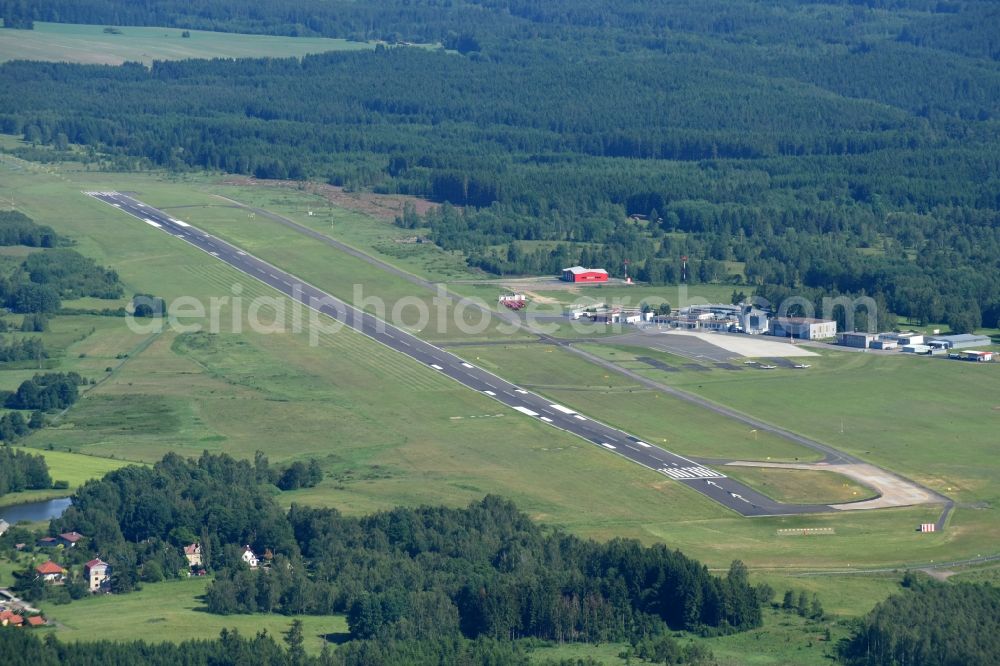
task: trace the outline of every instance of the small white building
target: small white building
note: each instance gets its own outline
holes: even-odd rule
[[[257,568],[258,564],[258,558],[254,552],[249,545],[246,545],[243,550],[241,558],[251,569]]]
[[[881,340],[888,341],[895,341],[899,346],[916,345],[924,345],[924,338],[923,334],[912,332],[899,332],[897,333],[884,333],[879,336]]]
[[[10,524],[6,521],[2,519],[0,519],[0,536],[1,536],[10,528]]]
[[[919,344],[908,344],[902,346],[902,351],[906,353],[921,354],[931,354],[931,347],[927,345]]]

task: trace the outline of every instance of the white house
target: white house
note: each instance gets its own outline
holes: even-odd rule
[[[60,583],[64,582],[66,570],[51,560],[35,567],[37,577],[48,583]]]
[[[84,567],[84,576],[90,592],[97,592],[109,585],[110,581],[110,565],[99,558],[96,558],[87,562]]]
[[[252,569],[257,568],[258,564],[258,558],[248,544],[243,548],[242,559]]]
[[[10,524],[6,521],[2,519],[0,519],[0,536],[1,536],[10,528]]]

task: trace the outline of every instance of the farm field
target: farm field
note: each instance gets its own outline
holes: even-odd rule
[[[93,25],[35,22],[33,30],[5,30],[0,41],[0,62],[19,59],[117,65],[127,62],[140,62],[148,66],[155,60],[175,60],[195,58],[286,57],[300,57],[307,54],[339,50],[359,50],[375,48],[373,44],[326,38],[271,36],[189,30],[190,37],[183,38],[181,28],[124,26],[117,28],[121,34],[104,33],[105,26]]]
[[[278,643],[294,619],[302,620],[306,651],[318,655],[328,636],[334,639],[347,633],[347,621],[343,616],[285,616],[273,614],[234,615],[224,616],[207,613],[199,599],[209,581],[204,578],[191,578],[185,580],[143,584],[142,590],[126,595],[102,595],[76,601],[67,605],[41,604],[41,608],[56,627],[44,630],[53,632],[66,642],[102,640],[121,641],[140,639],[152,642],[162,641],[177,642],[184,640],[215,639],[223,629],[237,630],[245,637],[266,630]]]
[[[31,437],[30,445],[151,461],[172,450],[196,454],[205,449],[249,456],[261,448],[275,461],[318,455],[328,476],[319,487],[282,494],[281,501],[335,506],[354,515],[401,504],[465,504],[490,492],[509,496],[538,521],[602,540],[618,536],[665,542],[717,567],[726,567],[736,552],[752,568],[792,573],[808,570],[912,565],[991,553],[998,534],[988,510],[958,510],[944,534],[920,535],[913,526],[937,518],[933,507],[807,517],[740,519],[677,484],[499,407],[346,331],[311,347],[305,334],[138,335],[116,329],[92,337],[93,353],[113,357],[147,342],[68,413],[60,426]],[[79,239],[79,250],[118,270],[129,290],[163,295],[232,296],[232,284],[240,283],[246,298],[268,292],[207,256],[81,197],[80,190],[119,189],[136,191],[155,205],[211,204],[204,177],[90,173],[69,166],[42,168],[4,156],[3,182],[17,188],[20,207],[33,217]],[[730,430],[715,417],[687,412],[685,404],[634,387],[627,380],[539,344],[491,345],[453,350],[517,381],[538,385],[543,393],[619,426],[660,436],[672,450],[687,454],[794,459],[813,454],[785,442]],[[404,297],[407,291],[366,264],[359,267],[331,249],[305,244],[271,259],[277,263],[296,261],[294,272],[334,291],[357,270],[368,284]],[[174,213],[264,250],[288,239],[278,226],[247,218],[244,211],[214,208],[174,209]],[[816,540],[779,537],[778,529],[833,527],[836,534]],[[708,450],[697,450],[688,437],[699,437]],[[115,416],[127,412],[132,417],[124,423]]]

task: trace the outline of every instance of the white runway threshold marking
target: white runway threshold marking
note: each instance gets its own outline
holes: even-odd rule
[[[529,416],[539,416],[538,413],[526,407],[522,406],[513,406],[513,409]]]
[[[471,369],[474,367],[470,364],[465,362],[462,362],[461,365],[466,368]]]
[[[548,423],[553,423],[553,421],[551,418],[543,416],[541,416],[540,419]]]
[[[606,443],[601,443],[601,446],[611,450],[616,450],[615,446],[605,442]]]
[[[528,394],[528,391],[521,389],[517,388],[519,389],[515,389],[516,392],[520,394]]]
[[[484,390],[483,393],[490,396],[496,396],[496,393],[492,391],[488,390]]]
[[[574,414],[574,417],[579,420],[584,421],[586,420],[586,418],[578,414]]]
[[[144,222],[156,228],[161,228],[161,225],[153,220],[144,218]]]
[[[640,441],[636,441],[636,443],[645,448],[651,448],[651,445],[647,443]]]
[[[718,478],[725,478],[725,475],[719,473],[701,466],[692,466],[672,469],[664,468],[658,471],[675,479],[695,479]]]
[[[558,404],[551,404],[548,406],[565,414],[576,414],[575,410],[566,407]]]
[[[171,218],[171,221],[181,227],[186,228],[190,227],[190,225],[180,220]]]
[[[443,370],[443,367],[439,365],[435,364],[429,364],[430,366],[431,367],[437,370]]]

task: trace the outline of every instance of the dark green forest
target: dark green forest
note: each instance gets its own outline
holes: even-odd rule
[[[1000,588],[991,585],[955,584],[940,584],[908,577],[903,581],[912,589],[892,596],[878,605],[862,620],[850,639],[840,646],[840,657],[851,666],[892,666],[904,664],[953,664],[965,666],[988,666],[996,663],[1000,650]]]
[[[0,129],[39,144],[78,143],[110,156],[114,168],[217,169],[267,178],[320,179],[349,187],[414,194],[452,203],[456,210],[404,222],[428,226],[435,243],[465,252],[471,265],[496,274],[549,273],[571,263],[602,265],[616,273],[628,258],[640,279],[659,284],[678,281],[680,256],[692,257],[691,281],[736,281],[821,295],[873,295],[886,309],[921,322],[946,321],[957,331],[996,324],[1000,311],[1000,55],[997,4],[983,1],[757,2],[618,0],[380,2],[132,3],[115,0],[14,2],[4,12],[28,12],[33,20],[83,21],[121,25],[141,24],[443,43],[450,51],[392,47],[279,60],[185,61],[115,67],[16,62],[0,65]]]

